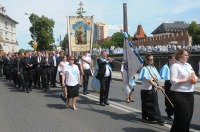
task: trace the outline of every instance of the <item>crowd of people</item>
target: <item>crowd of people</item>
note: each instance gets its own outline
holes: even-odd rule
[[[171,45],[162,45],[148,46],[140,45],[142,46],[137,46],[135,47],[139,53],[143,53],[148,52],[148,53],[155,52],[159,53],[162,52],[167,53],[174,52],[181,49],[188,49],[186,50],[196,52],[200,51],[200,45],[189,46],[181,45],[177,45],[173,44]],[[108,53],[106,54],[123,54],[123,47],[119,47],[111,46],[110,48],[106,47],[108,48],[93,48],[93,54],[97,54],[97,55],[101,53],[101,51],[105,51],[104,50]]]
[[[49,85],[50,83],[54,88],[59,82],[62,87],[67,108],[69,107],[70,99],[72,99],[72,108],[77,111],[76,101],[81,85],[83,88],[83,95],[89,94],[88,89],[89,77],[91,74],[92,69],[91,65],[92,61],[91,56],[88,52],[83,52],[82,55],[76,52],[72,55],[68,56],[62,50],[59,54],[55,51],[47,52],[48,51],[38,52],[27,52],[23,53],[19,52],[14,54],[6,54],[0,58],[0,67],[2,72],[0,74],[1,76],[5,75],[6,81],[13,81],[14,85],[19,88],[28,93],[32,90],[32,85],[36,88],[44,89],[44,91],[50,90]],[[147,54],[145,58],[145,63],[140,72],[138,79],[142,82],[141,89],[141,99],[142,119],[149,122],[155,121],[159,124],[166,124],[166,121],[162,119],[159,107],[158,100],[157,90],[165,91],[165,101],[167,117],[169,119],[173,119],[172,117],[174,114],[174,119],[172,127],[170,131],[173,132],[189,132],[190,123],[192,118],[194,106],[194,85],[197,81],[197,77],[195,74],[193,69],[189,63],[187,63],[189,56],[189,52],[185,49],[180,49],[175,54],[168,57],[168,63],[163,66],[159,73],[154,65],[154,56],[151,54]],[[96,61],[96,73],[93,77],[99,81],[99,91],[100,95],[99,100],[100,106],[104,106],[109,105],[109,94],[110,84],[112,77],[112,67],[113,69],[112,59],[108,57],[107,50],[103,50]],[[135,84],[131,86],[127,85],[124,86],[127,103],[134,102],[132,96]],[[159,79],[165,79],[164,89],[157,83]]]

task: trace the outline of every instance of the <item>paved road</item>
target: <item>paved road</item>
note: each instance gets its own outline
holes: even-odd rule
[[[110,106],[103,107],[99,105],[98,100],[99,95],[92,92],[91,88],[91,94],[85,96],[81,94],[78,98],[77,105],[78,110],[76,112],[70,108],[66,110],[64,102],[60,98],[61,88],[51,88],[51,90],[47,92],[37,89],[33,89],[32,93],[25,93],[12,86],[14,85],[10,82],[5,82],[5,78],[0,78],[0,132],[64,132],[68,131],[75,132],[87,132],[85,131],[94,132],[134,132],[168,132],[170,128],[171,120],[166,126],[162,126],[155,124],[149,124],[142,121],[141,119],[140,104],[141,106],[140,97],[140,92],[139,88],[135,88],[134,97],[135,102],[129,104],[125,102],[125,98],[122,91],[122,83],[118,81],[114,81],[111,83],[110,96]],[[192,131],[200,131],[200,115],[199,108],[200,96],[195,94],[195,107],[193,119],[191,125]],[[159,92],[159,102],[162,115],[166,115],[164,111],[163,96],[161,92]]]

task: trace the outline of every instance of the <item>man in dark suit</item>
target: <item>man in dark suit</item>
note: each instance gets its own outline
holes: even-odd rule
[[[20,63],[21,63],[22,68],[23,66],[23,70],[24,84],[25,82],[24,86],[27,92],[28,94],[30,90],[31,91],[32,91],[31,84],[32,86],[33,77],[32,70],[33,66],[33,62],[31,58],[30,57],[29,52],[25,52],[25,56]]]
[[[11,82],[11,79],[12,75],[11,77],[12,71],[11,73],[12,66],[11,61],[12,63],[11,59],[11,55],[12,54],[8,53],[7,56],[4,57],[3,62],[5,69],[6,81],[10,80]]]
[[[97,79],[101,80],[100,81],[100,105],[102,106],[109,105],[108,100],[109,93],[110,83],[112,76],[112,68],[113,66],[111,62],[112,62],[111,58],[107,57],[107,53],[106,51],[102,51],[101,56],[101,57],[97,59],[98,68]]]
[[[42,56],[41,52],[37,52],[37,56],[34,57],[34,61],[35,75],[35,85],[38,86],[39,89],[41,85],[42,75],[42,70],[41,61],[43,57]]]
[[[51,75],[53,87],[56,87],[56,77],[58,65],[60,62],[58,57],[57,56],[57,55],[55,51],[52,51],[52,61],[53,59],[52,73]]]
[[[13,81],[16,87],[18,84],[19,89],[21,87],[21,83],[19,82],[21,82],[20,77],[20,63],[21,57],[20,59],[21,53],[22,52],[16,53],[15,56],[13,63],[13,74],[14,72],[13,77]]]
[[[43,80],[42,78],[43,82],[43,87],[45,90],[45,91],[49,90],[49,83],[48,76],[51,76],[51,72],[53,64],[54,64],[53,59],[53,58],[49,56],[49,53],[47,53],[46,52],[45,57],[42,58],[41,63],[42,68],[42,72],[43,76],[42,74]]]

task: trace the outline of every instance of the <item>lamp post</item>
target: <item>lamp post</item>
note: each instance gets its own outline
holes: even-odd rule
[[[34,31],[32,35],[33,35],[34,39],[35,43],[36,42],[36,38],[35,29],[35,21],[34,19],[33,25]],[[25,15],[29,15],[30,17],[30,14],[26,13],[25,14]]]

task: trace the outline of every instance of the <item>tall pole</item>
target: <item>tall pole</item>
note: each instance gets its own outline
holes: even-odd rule
[[[125,71],[123,73],[123,82],[126,84],[130,83],[129,82],[128,67],[127,51],[127,47],[128,37],[126,38],[124,38],[124,48],[126,52],[123,54],[123,60],[125,63],[124,62],[124,67]],[[128,29],[127,14],[127,4],[125,3],[123,3],[123,20],[124,24],[123,22],[124,28],[124,32],[126,32],[128,36]],[[126,70],[125,68],[126,66]]]
[[[123,16],[124,22],[123,20],[124,24],[124,33],[125,31],[128,35],[128,28],[127,15],[127,3],[123,3]]]

